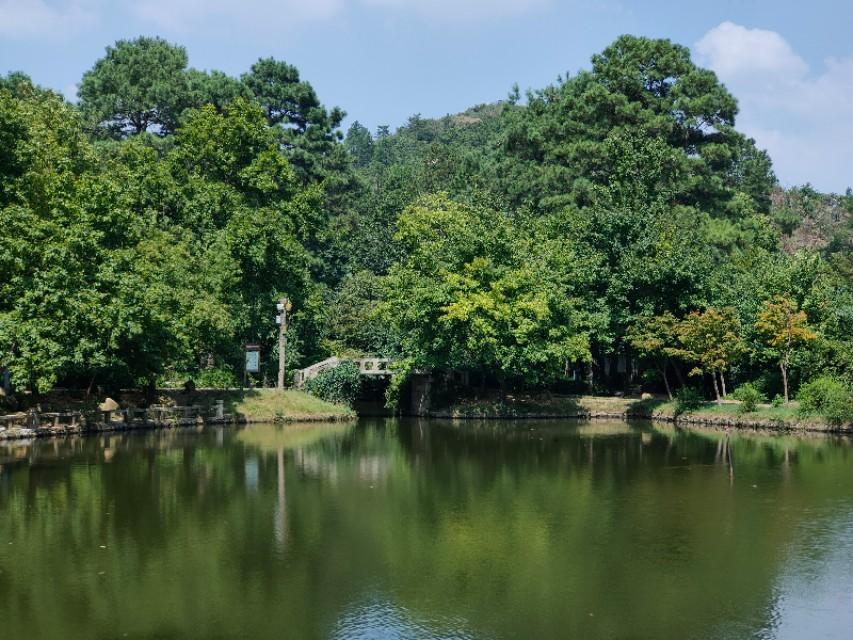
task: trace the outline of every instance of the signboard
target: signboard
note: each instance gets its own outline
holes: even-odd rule
[[[248,373],[260,373],[260,347],[257,345],[247,345],[245,353],[245,371]]]

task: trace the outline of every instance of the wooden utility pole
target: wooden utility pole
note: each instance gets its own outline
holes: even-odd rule
[[[280,314],[277,319],[279,324],[279,358],[278,381],[277,388],[283,391],[285,378],[285,365],[287,342],[287,314],[291,307],[291,303],[288,297],[283,297],[276,307]]]

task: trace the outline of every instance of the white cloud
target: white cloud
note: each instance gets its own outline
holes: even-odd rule
[[[770,152],[777,175],[784,184],[800,184],[808,182],[823,190],[843,191],[848,185],[853,186],[853,57],[827,59],[816,73],[779,33],[760,29],[752,29],[726,22],[709,31],[695,46],[698,62],[713,69],[738,99],[741,107],[738,126]]]
[[[59,36],[72,33],[97,22],[98,16],[91,3],[85,0],[67,0],[50,3],[43,0],[0,0],[0,35],[11,38],[26,38],[36,36]]]
[[[801,56],[797,55],[785,39],[776,32],[759,29],[751,29],[729,22],[723,22],[705,35],[696,45],[696,51],[703,58],[722,76],[736,76],[760,74],[801,76],[807,72],[808,66]]]

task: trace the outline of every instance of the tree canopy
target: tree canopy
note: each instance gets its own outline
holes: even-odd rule
[[[277,353],[273,303],[285,293],[295,303],[288,334],[289,366],[306,365],[334,354],[392,356],[404,371],[462,372],[501,387],[606,391],[698,385],[722,398],[730,384],[752,384],[768,397],[796,389],[822,372],[853,384],[853,195],[819,193],[808,185],[783,190],[775,181],[770,157],[737,128],[737,101],[712,72],[695,64],[687,48],[663,39],[623,36],[592,58],[589,68],[542,88],[436,119],[414,115],[398,129],[352,122],[343,136],[343,110],[325,107],[313,86],[285,61],[262,57],[240,76],[190,68],[185,48],[152,36],[117,42],[82,76],[77,106],[15,72],[0,80],[0,368],[10,370],[18,387],[44,390],[53,385],[146,384],[216,369],[223,379],[237,380],[243,344],[260,343],[265,368]]]
[[[185,73],[188,63],[187,51],[182,47],[173,45],[160,38],[141,37],[132,41],[122,40],[107,48],[106,55],[84,74],[78,92],[82,111],[98,126],[113,135],[139,134],[153,128],[164,135],[175,131],[182,109],[186,106],[187,86]]]

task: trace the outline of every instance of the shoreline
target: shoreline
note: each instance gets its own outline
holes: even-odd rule
[[[162,404],[144,404],[139,392],[131,391],[118,395],[120,402],[112,409],[86,407],[80,399],[79,394],[58,393],[45,400],[46,410],[42,408],[34,416],[33,409],[0,417],[0,441],[70,436],[117,432],[153,430],[222,425],[222,426],[267,423],[325,423],[355,420],[358,416],[349,408],[328,403],[300,391],[292,390],[281,391],[270,389],[230,390],[203,389],[186,392],[171,390],[158,390],[158,399]]]
[[[491,402],[469,402],[429,411],[417,417],[444,420],[534,421],[539,420],[642,420],[685,428],[704,427],[766,432],[771,434],[810,433],[853,435],[853,424],[832,424],[816,417],[793,417],[792,408],[787,408],[788,418],[767,416],[770,410],[765,408],[749,414],[727,413],[725,408],[738,406],[733,404],[718,405],[711,403],[698,410],[677,415],[663,406],[671,404],[660,399],[644,400],[615,397],[573,396],[542,399],[523,398],[513,399],[507,404]],[[301,392],[289,390],[283,396],[272,390],[246,392],[201,390],[194,393],[210,400],[230,396],[229,412],[221,417],[210,415],[209,406],[188,417],[152,418],[132,419],[117,419],[46,425],[33,428],[17,425],[0,430],[0,441],[58,437],[213,426],[238,426],[256,424],[334,423],[358,420],[360,416],[347,408],[328,404]],[[18,420],[25,414],[16,414]]]
[[[691,416],[650,415],[641,413],[598,412],[578,413],[507,415],[465,415],[434,412],[422,417],[435,420],[474,421],[511,421],[564,420],[591,421],[596,420],[640,420],[687,429],[696,428],[727,428],[779,436],[800,433],[834,435],[853,435],[853,425],[831,425],[824,423],[798,423],[728,418],[714,418]],[[37,429],[13,428],[0,432],[0,442],[99,435],[100,434],[186,429],[213,427],[234,427],[258,424],[303,424],[340,423],[358,420],[356,414],[318,414],[307,416],[289,416],[273,420],[262,418],[214,419],[196,421],[117,423],[99,423],[84,427],[42,427]]]
[[[853,435],[853,424],[832,424],[817,416],[795,416],[791,407],[778,411],[787,411],[789,416],[781,417],[766,414],[775,411],[767,406],[754,412],[743,414],[734,411],[727,413],[724,408],[739,406],[731,403],[719,405],[711,403],[698,410],[675,415],[673,411],[659,408],[670,403],[659,399],[646,400],[611,397],[577,396],[545,400],[523,399],[504,405],[492,403],[462,403],[443,409],[428,411],[423,417],[456,420],[547,420],[566,419],[589,420],[601,419],[622,420],[645,420],[688,428],[692,426],[757,430],[781,434],[800,432]]]
[[[640,413],[597,412],[593,413],[550,413],[515,415],[486,415],[431,412],[421,417],[432,419],[467,421],[485,420],[492,421],[583,420],[641,420],[657,423],[663,423],[687,428],[691,426],[704,427],[726,427],[745,430],[759,430],[776,433],[780,435],[799,432],[818,433],[841,435],[853,435],[853,425],[834,425],[827,423],[802,423],[768,420],[746,420],[733,417],[729,418],[707,418],[687,415],[678,417],[667,415],[651,415]]]
[[[96,435],[106,433],[115,433],[186,429],[217,426],[232,427],[256,424],[292,424],[345,422],[357,420],[357,416],[353,414],[316,414],[318,415],[288,416],[274,419],[262,418],[210,419],[195,421],[180,420],[173,422],[140,421],[131,423],[118,422],[112,423],[99,423],[83,426],[40,427],[36,429],[13,427],[0,432],[0,442],[5,441],[24,440]]]

